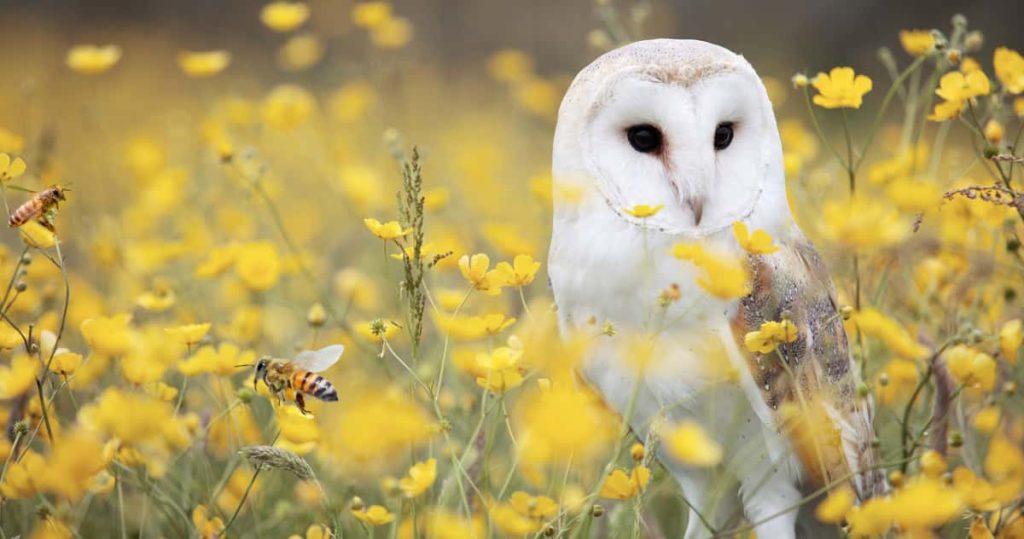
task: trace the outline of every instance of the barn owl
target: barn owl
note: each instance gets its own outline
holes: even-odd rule
[[[596,338],[582,368],[585,379],[623,416],[631,408],[630,427],[641,438],[657,433],[657,426],[695,420],[724,448],[724,458],[716,469],[695,468],[677,461],[659,445],[658,457],[679,484],[690,511],[685,537],[705,537],[745,522],[754,524],[758,537],[778,538],[813,535],[814,516],[793,509],[806,494],[825,485],[848,481],[862,499],[885,487],[874,447],[870,402],[857,395],[857,379],[831,280],[817,252],[794,222],[787,201],[780,140],[770,101],[758,75],[742,56],[703,41],[662,39],[634,43],[603,55],[578,74],[560,105],[553,150],[554,208],[549,274],[563,332],[594,331],[594,320],[616,328],[616,336]],[[695,284],[696,270],[670,255],[675,244],[699,243],[746,260],[750,295],[723,300]],[[744,336],[766,322],[784,318],[797,326],[797,340],[779,347],[780,354],[756,354],[744,347]],[[770,233],[779,249],[771,254],[747,255],[732,235],[735,222]],[[650,339],[654,360],[639,370],[620,340],[639,333]],[[680,299],[666,307],[658,292],[678,284]],[[655,215],[639,216],[631,209],[638,205],[663,206]]]

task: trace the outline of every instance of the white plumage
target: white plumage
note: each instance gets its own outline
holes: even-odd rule
[[[693,40],[653,40],[633,44],[606,54],[579,73],[561,104],[554,143],[553,170],[556,194],[549,271],[563,331],[588,330],[588,320],[609,321],[621,336],[600,339],[585,363],[584,375],[619,413],[625,413],[637,374],[624,352],[623,335],[644,334],[653,340],[655,361],[643,373],[631,426],[640,437],[647,436],[655,419],[699,421],[726,448],[723,464],[717,472],[688,467],[658,454],[679,482],[686,497],[716,531],[724,531],[744,518],[757,524],[758,537],[793,537],[797,528],[797,511],[784,511],[798,502],[816,474],[835,480],[846,470],[865,470],[875,464],[869,404],[853,394],[856,381],[828,275],[814,251],[792,219],[786,197],[781,146],[771,105],[759,77],[744,58],[716,45]],[[725,252],[745,256],[731,233],[737,220],[770,233],[781,247],[780,253],[750,257],[754,292],[743,300],[720,300],[695,285],[695,268],[670,256],[674,243],[699,241]],[[843,440],[838,456],[827,455],[823,474],[807,470],[783,427],[778,407],[794,400],[801,389],[824,395],[822,402]],[[778,320],[784,310],[801,331],[798,341],[779,349],[798,380],[784,378],[770,358],[750,353],[742,347],[742,332],[756,330],[762,321]],[[658,294],[675,282],[682,288],[681,298],[659,316]],[[855,484],[863,495],[883,485],[877,471],[858,475]],[[686,537],[708,536],[710,531],[691,510]],[[625,211],[640,204],[665,206],[649,218],[636,218]],[[723,471],[733,485],[714,474]]]

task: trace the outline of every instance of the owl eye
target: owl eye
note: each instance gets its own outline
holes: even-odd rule
[[[723,122],[718,125],[714,134],[714,147],[716,151],[725,149],[731,144],[734,135],[733,124],[732,122]]]
[[[627,139],[634,150],[643,153],[652,153],[657,152],[662,148],[663,138],[661,131],[655,126],[648,124],[633,125],[627,129]]]

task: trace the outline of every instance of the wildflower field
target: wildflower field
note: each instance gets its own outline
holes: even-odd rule
[[[0,462],[0,537],[427,537],[679,537],[690,503],[653,453],[657,444],[682,466],[719,470],[725,440],[713,424],[681,423],[637,434],[577,374],[593,343],[619,339],[643,370],[649,348],[608,321],[593,319],[583,334],[561,335],[545,270],[552,203],[571,204],[578,193],[552,187],[550,154],[557,107],[575,72],[544,72],[513,43],[457,76],[412,59],[418,24],[390,2],[283,2],[254,5],[237,19],[277,47],[270,57],[183,42],[148,44],[136,34],[108,27],[95,42],[72,42],[55,32],[33,38],[44,45],[7,55],[0,97],[0,192],[13,223],[0,240]],[[822,484],[799,503],[849,537],[1024,537],[1024,368],[1018,365],[1024,334],[1024,143],[1024,58],[1019,50],[989,41],[965,17],[953,15],[944,28],[908,29],[877,45],[884,78],[841,60],[796,74],[759,71],[778,114],[790,206],[832,273],[860,384],[856,397],[874,402],[876,441],[889,491],[856,505],[846,477]],[[346,350],[322,375],[337,388],[337,403],[306,398],[307,414],[254,379],[254,365],[263,357],[287,359],[337,343]],[[648,35],[649,3],[600,0],[593,5],[593,32],[559,39],[586,41],[595,55]],[[738,297],[747,293],[747,271],[680,244],[678,266],[704,269],[698,283],[709,295]],[[746,335],[749,350],[767,354],[794,338],[785,318]],[[803,409],[793,440],[813,446],[834,437],[833,427]],[[773,250],[773,237],[738,225],[735,240],[752,255]],[[672,287],[647,293],[663,309],[689,300]],[[707,533],[750,538],[755,521]],[[657,205],[631,209],[641,219],[659,212]],[[55,185],[63,200],[39,198]]]

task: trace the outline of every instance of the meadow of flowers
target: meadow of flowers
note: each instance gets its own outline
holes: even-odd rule
[[[683,530],[686,500],[661,465],[576,373],[592,341],[625,337],[609,322],[594,319],[589,334],[559,336],[544,267],[552,201],[575,193],[552,190],[549,155],[555,112],[572,73],[542,74],[519,49],[497,50],[472,72],[454,79],[403,55],[416,41],[416,23],[386,1],[359,1],[341,15],[358,30],[340,39],[319,34],[309,5],[286,0],[267,4],[247,16],[254,31],[272,32],[280,47],[273,57],[147,45],[131,39],[65,47],[59,37],[10,59],[0,97],[0,186],[8,214],[48,185],[64,185],[67,200],[3,235],[0,277],[6,283],[0,308],[0,537],[675,537]],[[857,397],[875,401],[877,442],[891,491],[856,506],[845,477],[824,485],[801,502],[852,537],[1024,537],[1024,407],[1018,393],[1022,378],[1024,235],[1024,58],[954,16],[948,28],[901,31],[877,55],[889,76],[874,80],[841,63],[803,74],[762,73],[779,116],[791,205],[801,226],[821,250],[835,278],[855,360],[864,380]],[[253,363],[262,356],[285,358],[334,343],[347,346],[342,358],[323,374],[337,386],[340,402],[307,401],[310,416],[253,384]],[[725,443],[708,424],[686,423],[646,436],[685,465],[716,469]],[[640,37],[647,10],[598,1],[589,37],[595,54]],[[677,248],[677,256],[706,270],[700,285],[714,295],[743,295],[747,273],[702,253]],[[748,349],[767,354],[794,336],[782,319],[745,336]],[[771,252],[772,237],[737,226],[737,241],[751,253]],[[802,421],[795,444],[833,437],[828,425]],[[712,531],[722,537],[751,536],[750,524]],[[340,65],[333,79],[308,75],[326,61]],[[681,300],[672,287],[658,297],[663,306]],[[637,218],[660,210],[637,206]],[[634,343],[640,369],[645,347]]]

